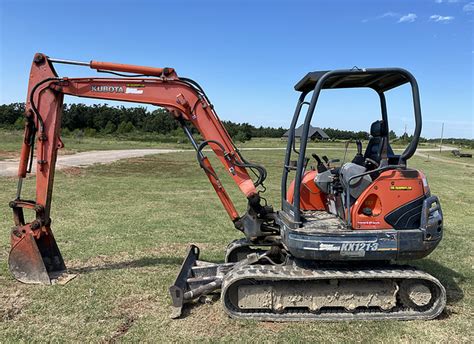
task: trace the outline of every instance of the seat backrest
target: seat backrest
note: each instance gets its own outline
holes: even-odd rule
[[[386,129],[386,126],[383,120],[378,120],[373,122],[371,126],[370,133],[371,137],[369,140],[364,156],[364,158],[368,158],[380,163],[382,150],[384,141],[387,140],[387,153],[389,157],[394,155],[393,151],[388,142],[388,133]]]

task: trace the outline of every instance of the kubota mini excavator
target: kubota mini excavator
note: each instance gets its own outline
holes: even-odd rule
[[[408,71],[398,68],[354,69],[313,72],[306,75],[295,87],[300,94],[290,127],[281,183],[281,211],[276,211],[261,200],[259,188],[267,177],[264,167],[246,160],[235,146],[202,88],[190,79],[179,77],[173,68],[155,68],[93,61],[83,62],[55,59],[37,53],[31,67],[25,116],[26,121],[18,174],[19,179],[16,198],[10,203],[14,216],[15,226],[12,230],[9,268],[15,278],[24,283],[50,284],[66,267],[51,230],[50,212],[57,152],[63,145],[60,138],[61,116],[64,95],[152,104],[168,109],[180,125],[196,150],[198,163],[203,169],[236,228],[245,234],[245,238],[230,243],[226,251],[226,262],[220,265],[199,261],[199,249],[191,244],[175,283],[169,288],[173,304],[173,317],[180,317],[183,306],[203,295],[220,290],[223,307],[230,316],[237,318],[276,321],[304,320],[431,319],[442,313],[446,303],[445,289],[436,278],[416,268],[394,264],[399,260],[421,259],[434,250],[442,238],[443,216],[438,198],[431,194],[424,173],[406,166],[417,147],[421,131],[421,113],[418,87],[415,79]],[[317,164],[315,168],[308,167],[309,159],[306,154],[309,128],[321,90],[325,89],[369,87],[379,95],[382,118],[371,125],[371,137],[363,154],[361,142],[357,142],[358,152],[352,160],[336,167],[334,161],[312,154]],[[401,155],[394,154],[389,142],[389,129],[385,92],[405,84],[411,85],[415,120],[414,138]],[[211,148],[248,200],[247,212],[240,216],[203,151],[207,145]],[[53,67],[54,63],[81,65],[116,76],[107,78],[75,78],[59,77]],[[36,159],[36,200],[21,199],[22,184],[27,173],[31,172]],[[307,106],[299,148],[296,144],[295,129],[303,106]],[[194,126],[204,138],[200,144],[194,140],[188,125]],[[25,208],[35,212],[35,218],[28,222],[23,214]],[[258,177],[254,182],[248,174],[249,169]],[[290,172],[295,174],[290,183]]]

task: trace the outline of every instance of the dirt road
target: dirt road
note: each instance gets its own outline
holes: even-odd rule
[[[170,153],[183,151],[176,149],[131,149],[129,150],[115,150],[93,151],[84,152],[68,155],[60,155],[57,159],[57,169],[62,169],[70,167],[80,167],[89,166],[95,164],[107,164],[122,159],[145,156],[146,155]],[[9,160],[0,161],[0,176],[12,176],[16,175],[18,167],[18,160],[14,159],[7,159]]]
[[[147,155],[173,153],[194,151],[189,149],[130,149],[126,150],[115,150],[93,151],[84,152],[68,155],[59,155],[57,161],[57,168],[62,169],[70,167],[83,167],[95,164],[107,164],[119,160],[128,158],[139,157]],[[0,176],[12,176],[16,175],[18,167],[18,159],[9,159],[0,162]],[[450,163],[466,165],[474,167],[474,165],[460,161],[459,162],[441,158],[430,156],[429,159]],[[429,158],[425,152],[436,151],[440,148],[423,148],[417,150],[417,155],[424,158]],[[285,147],[265,148],[241,148],[242,151],[257,150],[285,150]],[[308,148],[308,150],[341,150],[341,147],[319,147],[317,148]],[[450,150],[454,147],[443,146],[441,150]],[[355,149],[349,149],[350,152]]]

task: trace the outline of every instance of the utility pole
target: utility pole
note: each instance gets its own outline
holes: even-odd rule
[[[441,131],[440,146],[440,154],[442,150],[443,135],[444,129],[444,123],[443,121]]]

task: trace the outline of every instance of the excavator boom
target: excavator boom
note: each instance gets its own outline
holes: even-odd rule
[[[37,53],[31,67],[26,108],[26,122],[18,173],[19,178],[17,196],[9,205],[13,209],[15,225],[11,235],[11,243],[12,247],[9,258],[9,267],[15,277],[24,283],[50,283],[49,273],[65,270],[65,265],[51,231],[50,213],[57,153],[63,146],[60,136],[63,99],[64,95],[156,105],[168,109],[181,126],[197,151],[198,160],[229,216],[238,229],[242,229],[241,218],[207,157],[201,152],[208,144],[240,189],[249,200],[249,205],[258,211],[262,211],[256,186],[264,180],[266,172],[263,167],[248,163],[240,154],[204,92],[197,83],[185,78],[179,78],[173,68],[157,68],[93,61],[89,63],[55,59],[50,59],[43,54]],[[74,78],[58,77],[52,63],[62,63],[89,66],[90,68],[119,75],[119,77],[99,78]],[[36,155],[36,199],[33,201],[21,199],[21,191],[24,178],[32,169],[34,152]],[[199,145],[192,136],[188,124],[194,126],[205,140]],[[261,172],[259,180],[254,183],[246,168],[254,168]],[[33,210],[36,215],[33,221],[27,222],[23,212],[25,208]],[[139,73],[132,76],[116,73]]]

